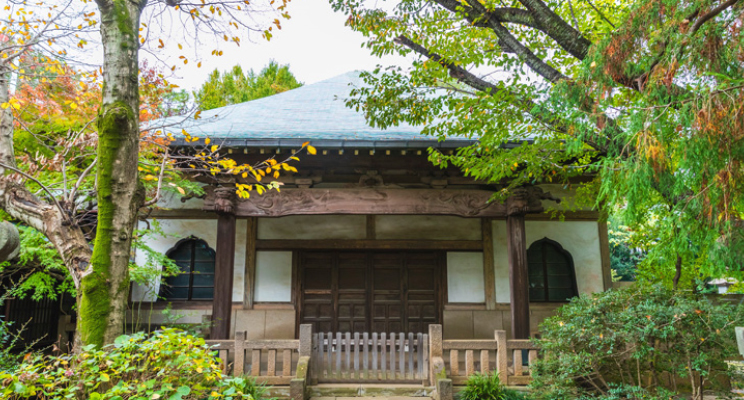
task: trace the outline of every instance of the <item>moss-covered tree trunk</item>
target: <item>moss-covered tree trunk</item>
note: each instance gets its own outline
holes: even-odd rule
[[[139,18],[145,0],[96,0],[101,14],[101,31],[104,54],[103,78],[104,82],[103,97],[98,120],[98,166],[97,185],[98,221],[93,253],[91,259],[92,271],[81,280],[78,329],[83,344],[103,345],[111,342],[123,332],[129,288],[128,266],[130,257],[132,233],[138,210],[145,196],[138,180],[137,166],[139,143],[138,112],[138,32]]]

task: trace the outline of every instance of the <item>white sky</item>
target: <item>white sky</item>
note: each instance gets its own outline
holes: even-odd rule
[[[381,59],[370,55],[369,50],[361,47],[365,37],[345,26],[346,16],[341,13],[334,12],[327,0],[293,0],[288,7],[291,19],[281,21],[282,29],[273,31],[274,35],[270,41],[266,41],[257,34],[252,42],[243,41],[239,48],[233,44],[221,46],[225,54],[219,58],[207,55],[201,57],[202,65],[199,69],[193,61],[186,65],[179,62],[180,67],[176,71],[177,78],[170,77],[169,80],[184,89],[191,90],[199,87],[207,78],[209,73],[216,68],[222,71],[228,70],[239,63],[245,72],[251,68],[258,73],[272,58],[281,64],[290,64],[290,69],[299,81],[309,84],[333,77],[354,70],[372,70],[377,64],[388,65],[395,64],[403,66],[407,64],[402,57],[389,57]],[[203,51],[211,47],[202,45],[199,50]],[[147,53],[141,52],[141,58],[148,58]]]

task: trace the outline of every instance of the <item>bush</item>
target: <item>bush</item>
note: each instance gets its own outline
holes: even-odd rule
[[[79,355],[58,357],[35,356],[24,362],[13,374],[0,372],[0,398],[13,400],[27,398],[54,399],[65,398],[103,400],[145,399],[149,400],[162,399],[176,400],[199,399],[259,399],[264,389],[255,385],[254,380],[243,378],[231,378],[222,374],[219,360],[204,340],[174,329],[166,329],[150,335],[142,333],[117,338],[114,344],[98,350],[90,346],[84,347]]]
[[[734,327],[743,323],[742,307],[713,301],[708,297],[661,288],[637,286],[629,289],[610,291],[574,299],[541,325],[542,340],[540,346],[547,356],[538,361],[534,368],[533,388],[539,398],[550,399],[578,398],[589,399],[665,399],[683,392],[692,393],[693,399],[702,399],[703,391],[723,392],[727,390],[726,383],[734,372],[724,361],[737,356]]]
[[[498,375],[494,374],[488,374],[474,373],[468,377],[465,388],[460,392],[458,394],[459,400],[507,400],[507,396],[506,389],[500,381]]]

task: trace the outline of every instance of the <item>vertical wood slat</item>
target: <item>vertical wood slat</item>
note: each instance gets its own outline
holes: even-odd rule
[[[221,368],[224,374],[228,374],[228,359],[229,351],[227,350],[219,350],[218,352],[218,356],[222,362],[221,364]]]
[[[379,379],[378,374],[378,336],[377,332],[373,332],[372,335],[372,373],[374,379]]]
[[[233,376],[240,376],[244,374],[245,349],[244,346],[245,346],[246,332],[245,331],[241,332],[235,332],[235,347],[234,367]]]
[[[260,376],[261,360],[261,350],[259,349],[253,349],[252,351],[251,368],[251,376]]]
[[[464,376],[471,376],[475,371],[474,355],[474,351],[470,349],[465,351],[465,363],[466,375]]]
[[[332,351],[333,347],[332,340],[333,340],[332,333],[328,331],[327,338],[327,345],[326,343],[327,351],[327,378],[331,378],[333,375]]]
[[[351,377],[351,368],[350,364],[351,348],[351,337],[350,332],[346,332],[345,337],[345,353],[346,351],[345,358],[345,373],[346,377]]]
[[[399,335],[399,360],[398,358],[399,363],[399,367],[401,379],[405,379],[406,374],[405,367],[406,356],[405,353],[405,334],[401,332]]]
[[[489,355],[489,350],[481,350],[480,353],[480,370],[481,374],[485,374],[484,375],[489,373],[489,362],[490,364]]]
[[[291,376],[292,356],[292,351],[289,349],[284,349],[283,351],[282,370],[282,376],[287,377]],[[320,360],[320,356],[316,359]]]
[[[458,350],[454,349],[453,349],[451,350],[450,351],[450,365],[451,375],[454,377],[459,375],[459,359]]]
[[[354,335],[354,377],[357,379],[361,378],[360,370],[359,366],[360,356],[360,342],[359,344],[360,337],[359,332],[355,332]]]
[[[395,379],[396,377],[396,372],[395,357],[396,353],[395,342],[396,334],[392,332],[390,334],[390,342],[389,340],[390,345],[389,349],[390,361],[390,367],[391,379]]]
[[[320,335],[319,333],[312,333],[312,354],[310,362],[311,363],[310,374],[311,376],[315,377],[322,376],[318,373],[321,367],[320,362],[322,354],[319,341]],[[283,367],[282,376],[285,376],[284,359],[283,362]]]
[[[386,353],[387,339],[386,334],[384,331],[381,335],[380,352],[381,350],[381,379],[385,380],[386,379],[387,379],[386,373],[387,375],[386,367],[387,369],[386,360]]]
[[[317,335],[317,365],[313,375],[317,378],[323,377],[325,369],[324,362],[325,355],[324,350],[324,335],[321,331]]]
[[[414,361],[414,334],[409,331],[408,340],[408,368],[411,380],[415,378]]]
[[[533,367],[534,363],[537,359],[537,350],[529,350],[528,357],[529,373],[531,377],[533,373]]]
[[[426,386],[428,381],[429,369],[429,338],[428,334],[423,334],[423,362],[422,375],[422,384]]]
[[[364,332],[362,337],[363,343],[363,379],[369,379],[369,355],[368,351],[369,347],[369,336],[368,332]]]
[[[513,363],[514,375],[517,376],[522,376],[523,374],[522,351],[521,349],[516,349],[514,350],[513,351]]]
[[[277,350],[275,349],[269,349],[268,352],[267,372],[267,376],[275,376],[276,364],[276,356]]]
[[[423,338],[423,334],[418,332],[417,337],[417,361],[416,359],[417,365],[417,376],[414,378],[423,379],[423,344],[424,346]]]
[[[342,333],[337,331],[336,336],[336,342],[334,348],[336,355],[336,367],[333,375],[337,378],[342,378],[341,368],[341,364],[342,356],[341,352],[342,340]]]

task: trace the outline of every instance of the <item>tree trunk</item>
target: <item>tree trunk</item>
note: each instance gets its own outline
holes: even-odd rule
[[[92,272],[81,280],[78,328],[83,344],[103,345],[111,342],[124,331],[127,301],[129,290],[129,266],[132,233],[138,210],[144,199],[144,190],[139,182],[137,168],[139,144],[138,113],[138,29],[142,3],[130,0],[97,0],[101,15],[101,32],[104,51],[103,77],[104,81],[103,99],[98,118],[98,146],[97,195],[98,214],[96,235],[93,253],[91,258]]]

